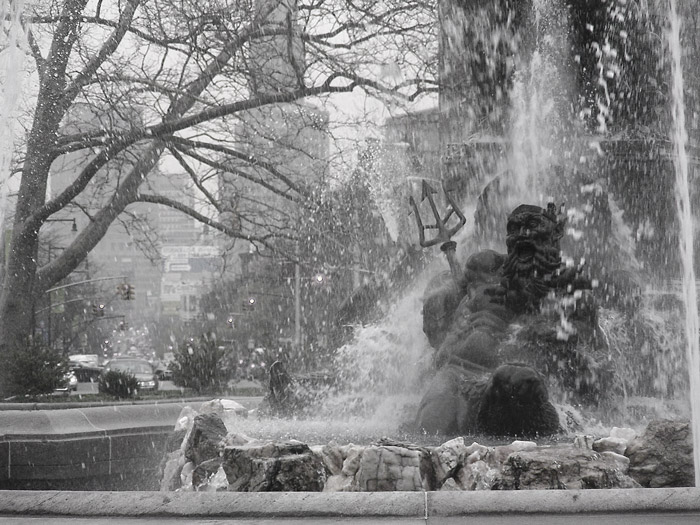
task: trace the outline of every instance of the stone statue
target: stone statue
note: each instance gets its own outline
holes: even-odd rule
[[[566,220],[558,214],[554,203],[545,209],[530,205],[520,205],[507,217],[506,256],[489,249],[472,255],[466,263],[460,283],[456,283],[450,274],[439,275],[429,284],[425,292],[423,316],[424,330],[432,346],[436,348],[435,361],[436,372],[419,406],[416,424],[424,432],[449,434],[484,432],[496,435],[519,435],[526,436],[551,434],[560,431],[558,414],[549,399],[547,383],[553,376],[564,389],[570,389],[577,399],[596,398],[605,384],[606,372],[590,349],[596,347],[596,309],[590,294],[591,281],[584,276],[582,267],[567,267],[562,263],[559,246]]]

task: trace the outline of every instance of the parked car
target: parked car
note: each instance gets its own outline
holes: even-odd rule
[[[69,365],[79,382],[93,382],[98,380],[103,368],[99,364],[99,356],[96,354],[74,354],[69,356]]]
[[[157,361],[155,365],[155,371],[157,376],[160,381],[172,380],[173,375],[170,369],[168,364],[163,361]]]
[[[158,376],[159,380],[172,380],[173,375],[169,365],[174,362],[174,353],[170,352],[166,352],[163,357],[163,358],[154,363],[155,369]]]
[[[74,354],[68,356],[70,362],[71,361],[87,367],[99,367],[100,363],[99,360],[99,356],[96,354]]]
[[[78,380],[76,376],[72,370],[70,370],[63,375],[63,384],[59,387],[55,389],[55,392],[67,393],[71,391],[76,391],[78,386]]]
[[[129,373],[135,376],[138,382],[139,391],[158,390],[159,382],[154,370],[150,363],[147,360],[139,358],[117,358],[108,362],[103,369],[103,374],[113,370],[120,371]]]

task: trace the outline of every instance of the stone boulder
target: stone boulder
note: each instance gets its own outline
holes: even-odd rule
[[[361,455],[358,469],[354,477],[353,489],[357,491],[412,491],[431,490],[434,485],[434,474],[430,451],[413,445],[395,444],[367,446]]]
[[[689,487],[694,486],[694,471],[692,434],[689,421],[657,420],[649,423],[642,435],[632,440],[627,447],[625,454],[630,460],[629,475],[637,481],[641,486],[653,488],[668,487]]]
[[[206,413],[195,416],[192,429],[188,435],[184,451],[186,459],[197,465],[209,460],[220,458],[222,447],[222,442],[227,435],[227,429],[220,416],[215,413]]]
[[[586,449],[570,446],[559,446],[557,447],[544,447],[533,450],[526,450],[510,454],[504,463],[500,473],[496,478],[492,488],[504,490],[590,489],[613,488],[639,488],[639,484],[627,475],[628,461],[624,456],[610,452],[599,453]]]
[[[182,409],[168,442],[166,453],[161,463],[162,475],[160,486],[161,491],[192,490],[212,490],[211,479],[218,475],[215,490],[221,490],[223,473],[220,468],[223,449],[226,444],[243,444],[251,439],[241,434],[229,434],[222,420],[222,416],[248,414],[246,409],[241,410],[239,403],[228,400],[213,400],[202,404],[199,412],[187,407]]]
[[[242,445],[225,446],[223,453],[223,469],[227,478],[230,491],[251,492],[286,491],[308,491],[315,492],[323,490],[327,474],[323,459],[312,451],[306,444],[296,441],[281,442],[253,443]]]

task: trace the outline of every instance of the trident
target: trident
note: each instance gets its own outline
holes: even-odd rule
[[[435,224],[425,226],[420,215],[418,206],[412,196],[408,198],[417,222],[420,246],[425,247],[430,247],[442,242],[440,249],[445,253],[455,283],[459,286],[462,276],[456,257],[456,249],[457,243],[450,239],[466,224],[466,218],[448,191],[444,190],[449,209],[445,218],[441,217],[434,200],[433,195],[438,192],[430,186],[424,178],[422,182],[421,203],[427,198],[435,220]],[[431,239],[426,239],[425,232],[430,229],[438,229],[437,235]],[[459,222],[450,228],[446,225],[453,215],[457,216]]]

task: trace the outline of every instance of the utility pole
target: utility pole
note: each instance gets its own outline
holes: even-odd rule
[[[301,270],[299,262],[300,252],[299,242],[297,240],[296,247],[295,278],[294,285],[294,319],[295,323],[294,338],[294,346],[296,354],[300,357],[301,353]]]

